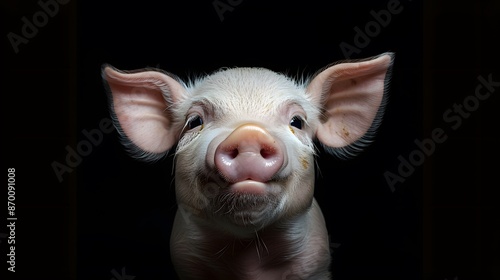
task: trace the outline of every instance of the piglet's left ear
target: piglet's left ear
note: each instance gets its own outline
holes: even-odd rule
[[[327,68],[314,77],[306,89],[312,98],[323,111],[323,119],[316,132],[316,136],[323,145],[335,149],[326,149],[330,152],[334,152],[338,148],[348,152],[350,148],[358,148],[356,144],[362,143],[367,140],[379,121],[377,118],[384,99],[385,88],[389,77],[394,55],[393,53],[385,53],[372,59],[356,62],[340,63]]]

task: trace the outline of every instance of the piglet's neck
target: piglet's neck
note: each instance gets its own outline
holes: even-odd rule
[[[321,212],[314,199],[312,206],[303,213],[294,217],[277,223],[255,232],[253,236],[241,238],[222,231],[198,220],[184,225],[182,217],[176,218],[179,223],[178,230],[174,230],[171,242],[172,253],[180,275],[185,275],[185,279],[282,279],[282,276],[287,274],[298,275],[299,279],[309,279],[310,273],[326,273],[330,260],[328,245],[328,237]],[[303,265],[304,260],[307,260],[308,266]]]
[[[211,252],[218,257],[233,261],[238,260],[244,263],[249,262],[257,262],[261,265],[274,265],[291,260],[304,251],[305,241],[309,238],[310,229],[309,231],[310,224],[307,217],[310,211],[308,211],[298,216],[282,221],[278,222],[263,229],[255,231],[250,235],[243,237],[235,235],[231,233],[218,230],[211,227],[201,226],[198,229],[200,230],[197,241],[204,252]]]

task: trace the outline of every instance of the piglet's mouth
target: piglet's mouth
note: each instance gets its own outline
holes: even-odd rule
[[[236,182],[229,182],[219,178],[217,180],[209,182],[205,185],[211,190],[207,197],[210,201],[213,215],[233,224],[240,226],[258,226],[268,218],[270,213],[274,212],[280,201],[282,196],[283,187],[281,180],[272,180],[265,182],[261,182],[251,179],[247,179]]]
[[[240,194],[266,195],[267,191],[267,184],[262,182],[260,182],[253,180],[247,179],[249,180],[244,180],[239,182],[233,183],[229,185],[229,191]]]
[[[248,178],[238,181],[229,181],[218,174],[211,173],[212,176],[201,177],[199,183],[201,187],[201,191],[214,205],[216,207],[226,202],[227,199],[237,201],[239,206],[248,203],[255,206],[262,203],[267,203],[271,200],[277,200],[282,194],[288,181],[287,178],[275,177],[268,181],[264,182],[259,181],[252,178]]]
[[[262,213],[273,208],[278,205],[279,195],[269,190],[265,183],[248,180],[247,180],[229,185],[222,193],[213,200],[214,208],[217,209],[216,214],[226,216],[238,215],[245,213],[260,216],[258,213]]]
[[[286,177],[280,177],[276,176],[271,178],[267,181],[263,181],[257,180],[253,178],[247,178],[243,180],[235,181],[231,181],[224,177],[219,172],[218,176],[211,177],[209,180],[212,184],[216,184],[221,191],[225,193],[230,193],[236,195],[248,195],[263,196],[271,194],[275,194],[280,193],[283,189],[283,185],[286,184]]]

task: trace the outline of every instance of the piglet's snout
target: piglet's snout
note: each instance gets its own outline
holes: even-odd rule
[[[222,176],[230,183],[236,183],[248,180],[260,182],[268,182],[279,171],[284,162],[284,157],[283,150],[275,139],[264,129],[256,125],[247,124],[237,128],[224,140],[220,143],[215,152],[215,163],[216,167]]]

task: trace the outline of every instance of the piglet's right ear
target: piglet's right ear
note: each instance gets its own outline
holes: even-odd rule
[[[148,70],[133,72],[126,72],[120,71],[108,65],[104,65],[102,69],[102,76],[108,87],[111,109],[115,125],[123,138],[123,142],[126,148],[136,157],[148,160],[155,160],[164,155],[176,143],[180,131],[175,127],[172,110],[176,103],[181,101],[186,94],[185,87],[168,75],[158,70]]]

